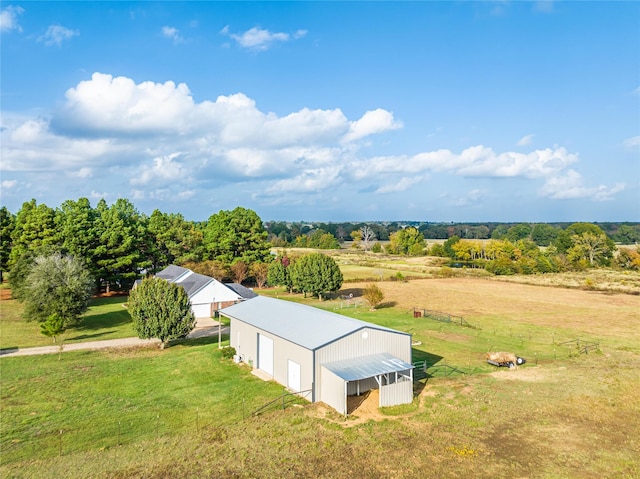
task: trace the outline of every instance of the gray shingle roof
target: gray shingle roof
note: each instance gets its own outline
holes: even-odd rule
[[[172,282],[179,277],[190,270],[176,265],[169,265],[164,269],[156,274],[155,276],[166,280]]]
[[[258,295],[252,290],[238,283],[224,283],[226,286],[235,292],[241,297],[245,299],[249,299],[254,298]]]
[[[180,281],[176,283],[182,286],[185,290],[190,298],[194,295],[214,279],[210,277],[196,273],[191,273],[184,281]]]
[[[351,318],[316,308],[292,302],[262,296],[258,296],[252,299],[228,307],[221,310],[222,314],[249,324],[311,350],[314,350],[352,333],[365,328],[371,328],[399,334],[408,334],[402,332]]]

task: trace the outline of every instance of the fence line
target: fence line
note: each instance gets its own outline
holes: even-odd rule
[[[258,415],[267,409],[271,406],[275,405],[279,410],[281,405],[281,409],[284,410],[288,404],[292,404],[297,403],[299,398],[306,396],[313,391],[312,389],[296,392],[291,392],[284,388],[282,394],[274,399],[269,401],[258,408],[250,414],[250,417],[254,417]],[[244,408],[244,399],[243,402],[243,419],[245,419]],[[302,394],[304,396],[299,396]]]
[[[442,312],[429,310],[422,308],[417,308],[415,307],[412,309],[414,318],[424,317],[427,318],[442,322],[449,323],[459,324],[460,326],[467,327],[473,329],[481,329],[470,324],[461,316],[457,316]]]

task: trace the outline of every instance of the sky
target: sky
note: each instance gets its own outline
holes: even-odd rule
[[[145,215],[156,209],[198,221],[239,206],[255,210],[264,221],[386,221],[475,222],[640,221],[640,1],[308,2],[41,2],[1,1],[1,135],[0,158],[1,204],[14,213],[31,198],[55,208],[65,201],[88,197],[94,207],[102,197],[109,204],[126,197]]]

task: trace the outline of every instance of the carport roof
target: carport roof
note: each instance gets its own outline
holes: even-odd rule
[[[324,367],[346,381],[355,381],[374,377],[379,375],[411,370],[413,366],[403,361],[388,353],[377,354],[358,357],[334,362],[326,363],[322,365]]]

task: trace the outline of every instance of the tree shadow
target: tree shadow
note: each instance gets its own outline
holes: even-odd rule
[[[218,344],[218,338],[217,334],[210,336],[205,336],[194,338],[186,338],[178,339],[170,341],[168,346],[170,347],[178,345],[190,347],[207,345]],[[224,341],[228,339],[228,335],[223,334],[221,339]]]
[[[361,297],[363,293],[363,288],[345,288],[347,289],[342,289],[336,293],[336,299],[347,299]]]
[[[124,309],[121,311],[114,311],[106,313],[97,314],[84,317],[81,323],[73,328],[75,331],[88,331],[116,327],[132,322],[131,318],[128,312]]]
[[[395,307],[397,304],[398,303],[394,301],[390,301],[388,302],[381,303],[375,308],[378,309],[392,308]]]
[[[68,340],[82,340],[100,337],[109,334],[117,332],[114,330],[110,330],[112,331],[108,331],[92,334],[84,334],[76,336],[65,338]]]

